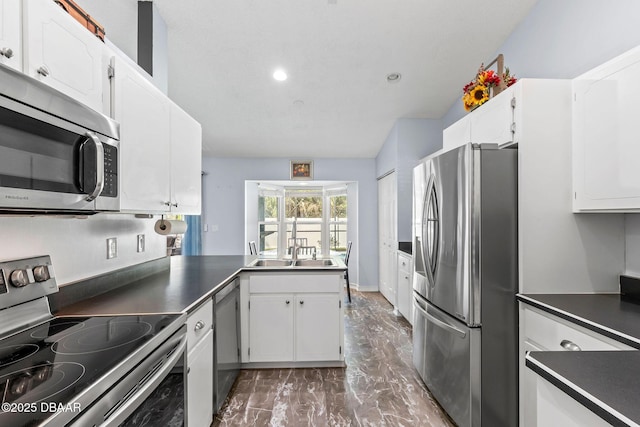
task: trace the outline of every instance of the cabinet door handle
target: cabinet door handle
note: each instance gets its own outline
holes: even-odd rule
[[[194,331],[198,331],[204,328],[205,327],[205,323],[203,321],[199,321],[195,324]]]
[[[11,48],[6,47],[1,49],[0,50],[0,55],[7,57],[5,58],[9,58],[13,57],[13,52]]]
[[[560,344],[565,350],[572,351],[581,351],[581,348],[576,344],[571,341],[567,340],[562,340]]]
[[[300,302],[300,305],[304,305],[304,301],[302,299]]]
[[[38,74],[39,74],[44,77],[48,76],[50,72],[49,71],[47,67],[43,65],[36,70]]]
[[[290,300],[286,300],[286,304],[289,305],[290,304]]]

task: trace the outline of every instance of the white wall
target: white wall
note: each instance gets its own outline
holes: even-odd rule
[[[640,277],[640,214],[627,214],[625,216],[626,248],[625,261],[626,259],[625,273],[636,277]]]
[[[158,235],[153,230],[155,219],[137,219],[133,215],[117,214],[98,214],[85,219],[58,217],[0,217],[0,233],[3,243],[0,247],[0,259],[6,260],[43,255],[51,255],[58,283],[62,285],[125,267],[166,256],[166,237]],[[110,260],[106,260],[106,238],[116,237],[118,241],[118,257]],[[145,234],[146,251],[142,253],[136,253],[136,234]]]
[[[442,148],[442,124],[441,120],[401,118],[396,121],[376,159],[376,176],[380,177],[393,170],[396,170],[397,196],[397,223],[398,241],[411,241],[412,191],[413,169],[422,158]]]
[[[138,10],[138,2],[134,0],[75,0],[78,5],[84,9],[87,13],[95,18],[105,29],[105,33],[106,37],[128,56],[135,60],[137,56]]]
[[[516,77],[571,79],[640,44],[640,27],[637,19],[640,14],[640,2],[633,0],[618,0],[614,1],[600,0],[539,0],[534,6],[529,14],[494,54],[504,53],[505,63]],[[625,257],[625,270],[628,274],[640,276],[640,214],[627,214],[625,218],[626,230]],[[456,97],[449,110],[443,118],[443,126],[447,127],[465,115],[460,99]],[[461,87],[467,82],[459,82]]]
[[[505,64],[517,78],[573,78],[606,61],[640,44],[640,27],[637,20],[640,15],[640,3],[636,0],[539,0],[526,17],[488,61],[500,53],[504,54]],[[456,98],[448,112],[443,118],[445,128],[465,115],[460,98]],[[473,77],[474,70],[469,70],[469,80]],[[468,82],[460,81],[460,89]]]
[[[105,37],[137,65],[138,45],[138,0],[76,0],[79,6],[98,21],[105,29]],[[169,79],[168,74],[168,32],[166,23],[154,5],[153,10],[153,76],[149,78],[163,93],[168,94]],[[148,76],[145,71],[142,75]]]
[[[245,181],[274,180],[289,180],[290,159],[274,158],[225,158],[203,157],[203,169],[206,174],[204,179],[203,224],[207,226],[209,231],[203,233],[203,255],[216,255],[241,254],[246,253],[245,224]],[[314,179],[325,181],[345,181],[357,183],[357,205],[349,205],[349,216],[356,215],[358,220],[358,235],[353,248],[354,255],[353,262],[357,265],[358,275],[358,283],[361,289],[378,289],[377,218],[377,188],[374,159],[314,159]],[[353,186],[348,187],[348,197],[353,197]]]

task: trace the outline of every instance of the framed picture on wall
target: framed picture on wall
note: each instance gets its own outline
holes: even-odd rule
[[[313,180],[313,161],[290,161],[290,180]]]

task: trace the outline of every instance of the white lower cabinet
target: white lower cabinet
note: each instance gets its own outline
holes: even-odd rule
[[[268,362],[291,363],[293,367],[297,362],[338,362],[343,360],[343,339],[342,276],[341,272],[322,274],[279,274],[275,273],[251,274],[247,280],[241,281],[241,295],[248,300],[246,312],[241,312],[243,331],[243,363],[263,363]]]
[[[188,427],[205,427],[210,425],[213,419],[213,402],[214,336],[212,327],[213,317],[213,301],[209,300],[188,316],[187,323],[187,406],[186,411]]]
[[[525,425],[550,426],[575,427],[603,427],[611,425],[585,407],[551,383],[529,370],[527,374],[533,376],[532,382],[535,387],[535,394],[534,396],[536,403],[534,418],[537,423]]]
[[[189,427],[207,427],[212,423],[213,417],[213,353],[214,349],[213,338],[213,331],[210,329],[206,334],[187,355],[188,364],[187,385],[187,422]]]
[[[262,295],[251,295],[249,307],[249,327],[250,339],[249,356],[251,361],[269,362],[274,361],[293,360],[294,318],[294,296],[289,294]]]
[[[527,351],[600,351],[637,350],[632,347],[526,304],[520,302],[520,347],[519,356],[520,378],[520,426],[527,427],[558,425],[567,426],[593,426],[608,425],[589,410],[559,389],[525,366],[525,356]]]
[[[331,294],[297,294],[295,301],[295,314],[296,336],[295,356],[297,361],[336,360],[340,359],[341,353],[340,333],[341,301],[339,295]]]
[[[399,250],[397,257],[397,309],[411,324],[413,321],[413,310],[412,297],[413,293],[412,280],[413,270],[412,263],[412,259],[410,255]]]

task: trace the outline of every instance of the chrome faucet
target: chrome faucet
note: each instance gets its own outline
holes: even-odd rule
[[[298,249],[297,238],[297,218],[294,218],[294,221],[292,227],[292,238],[293,242],[292,253],[292,259],[293,261],[297,260]]]

